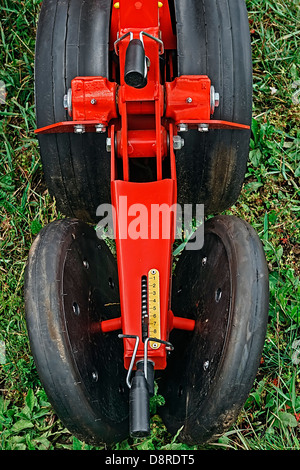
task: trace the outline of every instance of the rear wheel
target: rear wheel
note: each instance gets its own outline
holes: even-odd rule
[[[63,105],[63,98],[71,84],[71,80],[78,76],[98,76],[109,77],[109,38],[111,7],[111,0],[43,0],[37,30],[35,64],[35,92],[37,123],[38,128],[70,119]],[[83,135],[65,134],[51,134],[39,136],[40,151],[46,183],[49,191],[56,199],[58,209],[65,215],[92,222],[96,220],[96,208],[102,203],[110,203],[110,154],[106,152],[106,134],[87,133]]]
[[[200,251],[184,251],[177,264],[173,278],[172,308],[175,315],[195,319],[196,323],[195,330],[191,333],[173,330],[169,338],[175,348],[170,357],[167,368],[159,380],[159,391],[165,399],[165,406],[160,413],[169,431],[174,434],[183,426],[179,439],[188,444],[201,444],[226,431],[235,421],[250,391],[257,373],[265,338],[268,315],[268,271],[261,243],[253,228],[243,221],[231,216],[218,216],[206,222],[204,244]]]
[[[212,118],[251,125],[252,97],[252,59],[247,10],[243,0],[175,0],[178,64],[178,76],[184,75],[203,74],[208,75],[215,89],[220,95],[220,103]],[[236,202],[242,187],[248,159],[250,131],[244,130],[211,130],[207,133],[200,133],[196,130],[182,133],[185,143],[184,147],[176,153],[178,185],[178,203],[201,203],[205,205],[205,213],[212,214],[221,212]]]
[[[26,269],[25,288],[25,301],[27,326],[32,352],[41,381],[56,413],[70,432],[85,441],[95,445],[103,443],[119,442],[128,435],[128,390],[126,384],[126,371],[123,365],[123,345],[116,332],[104,334],[99,331],[99,321],[120,316],[117,266],[114,258],[104,242],[98,239],[93,229],[81,221],[66,219],[51,223],[40,232],[31,248]]]

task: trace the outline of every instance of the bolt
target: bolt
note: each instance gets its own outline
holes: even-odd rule
[[[79,134],[81,134],[85,133],[85,126],[80,124],[76,125],[74,127],[74,133]]]
[[[219,106],[219,93],[215,92],[215,90],[214,86],[211,86],[211,91],[210,95],[211,103],[211,114],[213,114],[215,110],[215,108]]]
[[[173,136],[173,146],[174,150],[181,150],[184,145],[184,139],[180,138],[182,137],[177,135],[175,136]]]
[[[177,128],[178,132],[184,132],[188,131],[188,124],[183,123],[179,123],[181,124],[178,124]]]
[[[93,371],[92,374],[92,380],[95,382],[99,381],[98,380],[98,373],[97,371]]]
[[[83,261],[83,266],[87,269],[89,269],[89,265],[88,261],[84,260]]]
[[[106,141],[106,150],[107,152],[111,152],[111,138],[107,138]]]
[[[222,295],[222,291],[221,288],[218,288],[215,294],[215,301],[218,303],[220,300]]]
[[[92,100],[91,98],[91,104],[94,105],[97,103],[97,100],[93,98]]]
[[[70,87],[67,92],[68,93],[64,95],[63,99],[63,103],[64,109],[68,110],[68,113],[71,117],[72,115],[72,91]]]
[[[97,133],[105,133],[106,131],[106,126],[103,124],[96,124],[95,127]]]
[[[198,131],[201,132],[208,132],[209,130],[209,125],[207,124],[198,124]]]
[[[186,100],[187,103],[192,103],[193,101],[194,100],[190,97],[189,96]]]
[[[205,266],[207,262],[207,257],[204,257],[202,260],[202,266]]]
[[[204,370],[207,370],[209,366],[209,361],[208,360],[204,362],[203,367]]]
[[[78,304],[76,303],[78,302],[74,302],[73,305],[73,310],[74,314],[78,316],[79,314],[80,316],[80,308]]]

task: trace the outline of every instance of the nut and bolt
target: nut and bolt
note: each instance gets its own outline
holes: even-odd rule
[[[80,124],[78,124],[74,126],[74,133],[77,134],[81,134],[85,133],[85,126]]]
[[[94,370],[92,373],[92,380],[95,382],[99,381],[98,380],[98,372]]]
[[[89,264],[87,260],[83,260],[83,266],[87,269],[89,269]]]
[[[215,90],[214,86],[211,86],[211,92],[210,96],[211,100],[211,114],[213,114],[215,110],[215,108],[219,106],[219,99],[220,101],[219,93],[215,92]]]
[[[177,135],[175,136],[173,136],[173,146],[174,150],[181,150],[184,145],[184,139]]]
[[[207,124],[198,124],[198,131],[201,132],[208,132],[209,130],[209,125]]]
[[[105,133],[106,131],[106,126],[103,124],[96,124],[95,127],[96,133]]]
[[[178,124],[177,128],[178,132],[187,132],[188,130],[188,124],[184,123],[179,123],[181,124]]]
[[[92,99],[90,100],[92,101],[90,101],[92,105],[93,105],[97,104],[97,100],[94,98]]]
[[[193,101],[194,100],[190,97],[189,96],[186,100],[187,103],[192,103]]]
[[[215,107],[219,107],[220,98],[219,93],[216,92],[215,95]]]
[[[63,105],[64,109],[67,109],[68,108],[67,95],[66,93],[63,98]]]
[[[63,99],[63,103],[64,109],[68,110],[68,113],[71,117],[72,115],[72,91],[70,87],[67,92],[68,93],[64,95]]]

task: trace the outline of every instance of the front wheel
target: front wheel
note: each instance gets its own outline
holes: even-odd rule
[[[252,102],[252,59],[248,15],[244,0],[175,0],[178,65],[178,75],[208,75],[216,91],[220,96],[220,102],[213,115],[213,119],[235,122],[251,126]],[[219,213],[229,208],[239,197],[243,184],[248,161],[250,130],[211,130],[205,134],[191,129],[190,131],[182,133],[185,143],[182,149],[176,152],[176,157],[178,184],[178,203],[204,204],[206,213],[210,215]]]
[[[37,31],[35,58],[35,103],[38,128],[71,119],[63,104],[63,99],[71,85],[71,81],[77,76],[96,76],[109,77],[109,37],[111,10],[111,0],[43,0],[41,8]],[[106,150],[106,134],[88,133],[82,135],[66,134],[43,134],[38,137],[45,180],[50,193],[56,200],[58,209],[67,217],[74,217],[87,222],[97,221],[96,210],[101,203],[110,203],[110,155]]]

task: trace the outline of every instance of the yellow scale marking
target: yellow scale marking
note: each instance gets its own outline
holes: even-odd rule
[[[148,273],[148,299],[149,321],[149,337],[161,339],[160,322],[160,286],[159,271],[156,269],[151,269]],[[151,341],[149,342],[151,349],[157,349],[160,347],[160,343]]]

